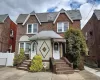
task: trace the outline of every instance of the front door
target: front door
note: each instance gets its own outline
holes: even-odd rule
[[[37,46],[36,42],[33,42],[31,46],[31,59],[33,59],[33,58],[36,54]]]
[[[60,59],[60,52],[59,47],[59,43],[55,42],[53,45],[53,58],[56,59]]]

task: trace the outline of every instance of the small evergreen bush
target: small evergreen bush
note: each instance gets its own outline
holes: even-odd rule
[[[22,63],[26,58],[24,53],[24,49],[22,47],[20,50],[20,54],[16,54],[14,60],[14,65],[17,66],[17,65]]]
[[[75,29],[71,29],[73,28],[69,29],[70,30],[66,31],[65,35],[66,41],[66,49],[67,53],[66,56],[70,61],[71,62],[73,63],[73,67],[76,68],[77,68],[77,67],[82,69],[84,65],[84,61],[82,61],[82,57],[87,54],[87,47],[85,39],[81,31],[82,30]]]
[[[30,69],[30,71],[34,72],[38,72],[42,70],[43,68],[42,60],[42,56],[38,55],[35,55],[32,60],[31,65],[29,69]]]

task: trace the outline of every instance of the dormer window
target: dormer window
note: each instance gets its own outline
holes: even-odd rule
[[[34,24],[27,24],[27,34],[36,34],[38,31],[38,24],[36,23],[32,23]]]
[[[57,25],[57,32],[66,32],[68,30],[69,26],[69,22],[58,22]]]

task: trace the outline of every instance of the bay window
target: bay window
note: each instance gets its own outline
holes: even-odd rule
[[[28,42],[21,42],[20,44],[20,48],[23,48],[25,52],[29,52],[30,47],[30,43]]]
[[[57,25],[57,32],[63,32],[67,31],[69,27],[69,23],[67,22],[58,22]]]

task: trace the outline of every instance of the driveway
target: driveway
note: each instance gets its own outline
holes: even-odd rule
[[[21,70],[17,70],[16,68],[2,67],[4,68],[0,68],[0,80],[92,80],[91,78],[89,79],[90,78],[86,79],[86,76],[83,75],[88,75],[83,73],[85,72],[78,72],[80,73],[75,72],[74,74],[61,74],[57,75],[50,72],[41,72],[33,73]],[[94,80],[100,80],[100,79],[93,79]],[[85,73],[87,73],[86,71]]]

